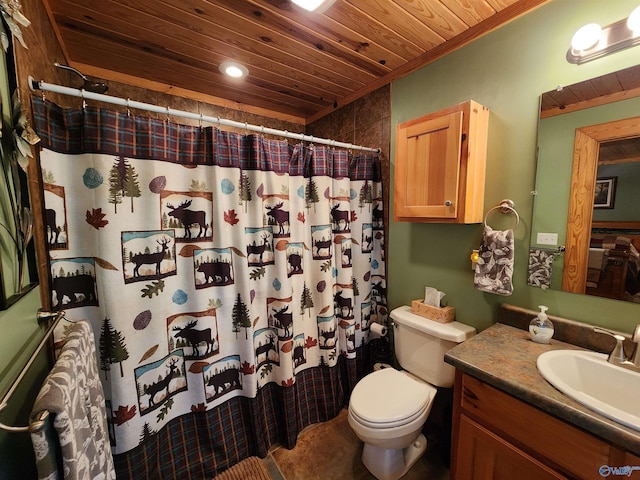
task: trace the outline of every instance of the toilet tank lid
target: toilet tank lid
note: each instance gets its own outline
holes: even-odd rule
[[[476,334],[476,328],[456,321],[447,323],[440,323],[415,314],[411,312],[411,307],[407,306],[401,306],[391,311],[390,315],[392,319],[403,325],[406,325],[441,339],[453,342],[461,343]]]

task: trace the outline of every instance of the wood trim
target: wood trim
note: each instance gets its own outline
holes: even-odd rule
[[[592,228],[607,229],[617,229],[636,230],[640,230],[640,222],[636,221],[593,221],[592,224]]]
[[[592,225],[593,204],[599,152],[599,146],[602,142],[640,136],[640,117],[630,118],[576,129],[569,207],[567,226],[565,259],[562,284],[562,290],[575,293],[585,293],[589,243]]]
[[[540,119],[543,119],[564,114],[570,113],[589,108],[603,105],[633,98],[640,96],[640,87],[637,88],[602,96],[564,106],[562,109],[558,107],[541,111],[540,115]]]

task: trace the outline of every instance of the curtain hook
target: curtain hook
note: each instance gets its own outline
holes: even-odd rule
[[[85,110],[87,105],[86,102],[84,95],[85,94],[85,90],[83,89],[81,89],[82,107],[83,110]]]
[[[130,102],[130,98],[128,98],[126,99],[127,115],[129,117],[131,117]]]
[[[202,131],[203,128],[203,113],[200,113],[199,126]]]
[[[166,107],[167,117],[166,122],[169,123],[170,121],[170,110],[169,106]]]

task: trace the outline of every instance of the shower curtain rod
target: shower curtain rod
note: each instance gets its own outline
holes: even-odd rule
[[[83,100],[93,100],[153,112],[197,120],[205,122],[228,126],[274,135],[338,147],[356,150],[380,153],[380,149],[361,146],[313,136],[300,133],[294,133],[282,130],[215,117],[149,104],[122,98],[54,84],[47,83],[43,81],[36,81],[29,76],[29,85],[31,90],[42,90],[83,98]]]

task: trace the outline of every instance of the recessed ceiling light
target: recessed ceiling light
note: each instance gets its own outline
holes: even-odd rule
[[[222,62],[219,67],[219,70],[224,74],[235,79],[242,78],[248,75],[248,69],[243,65],[236,62],[226,61],[228,62]]]
[[[322,13],[328,9],[336,0],[292,0],[292,2],[304,9],[310,11],[314,11],[317,13]]]

